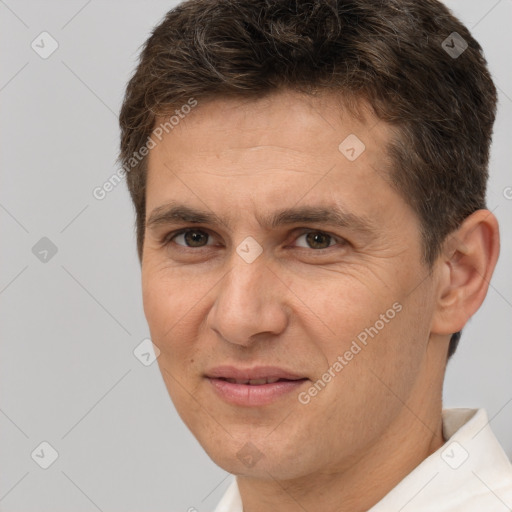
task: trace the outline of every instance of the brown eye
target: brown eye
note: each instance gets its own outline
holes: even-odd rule
[[[306,235],[306,239],[310,247],[317,249],[323,249],[329,247],[331,239],[331,236],[327,234],[319,232],[311,232]]]
[[[298,246],[304,248],[320,250],[329,248],[334,241],[332,236],[326,233],[319,231],[309,231],[304,233],[297,238],[297,241],[305,237],[305,242],[297,243]]]
[[[177,245],[182,245],[189,247],[202,247],[207,245],[209,236],[206,232],[199,230],[188,230],[180,233],[176,235],[169,241],[174,240]],[[180,243],[176,241],[179,239],[183,239],[185,243]]]

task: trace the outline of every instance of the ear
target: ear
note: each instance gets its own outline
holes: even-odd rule
[[[487,210],[478,210],[465,219],[459,228],[448,236],[443,246],[443,250],[436,262],[438,276],[436,293],[437,300],[430,333],[443,335],[456,333],[461,330],[470,318],[480,307],[487,293],[489,285],[499,254],[500,247],[498,222],[493,213]]]

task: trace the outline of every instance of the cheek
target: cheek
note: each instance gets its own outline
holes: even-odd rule
[[[175,272],[171,272],[167,269],[161,269],[154,272],[147,271],[143,273],[142,287],[144,311],[151,335],[152,340],[160,350],[160,356],[158,360],[161,368],[181,378],[195,381],[197,377],[197,366],[204,357],[201,354],[201,346],[200,332],[204,323],[211,300],[208,294],[212,287],[211,281],[204,279],[197,279],[193,281],[189,279],[178,278]],[[170,391],[175,387],[171,378],[167,383]]]
[[[167,286],[163,285],[162,280],[159,280],[156,275],[145,273],[143,275],[142,290],[144,311],[148,324],[153,336],[158,335],[159,338],[165,330],[171,328],[175,311],[173,304],[175,302]]]
[[[316,287],[307,304],[316,312],[321,321],[317,320],[318,332],[328,332],[327,337],[310,336],[325,357],[325,362],[331,367],[339,357],[344,358],[343,369],[336,375],[344,374],[346,379],[350,373],[351,377],[341,386],[342,378],[336,379],[337,384],[331,387],[343,393],[349,390],[352,395],[365,399],[366,393],[378,395],[371,387],[365,389],[365,385],[375,384],[370,377],[379,385],[377,377],[371,375],[370,370],[400,392],[405,391],[415,379],[415,373],[425,349],[429,330],[428,319],[430,312],[427,297],[419,287],[414,294],[409,294],[409,287],[396,279],[393,287],[387,285],[391,280],[369,279],[361,271],[361,275],[334,275],[336,282],[324,287]],[[359,368],[363,376],[358,374]],[[338,386],[343,387],[343,392]]]
[[[161,350],[157,361],[169,395],[183,421],[191,428],[195,417],[200,414],[200,408],[194,400],[190,400],[190,395],[195,396],[198,383],[197,364],[198,359],[197,354],[198,347],[194,341],[197,337],[195,331],[199,321],[197,317],[197,300],[187,287],[177,286],[159,273],[146,273],[143,279],[143,296],[144,310],[153,343]]]
[[[182,362],[186,355],[185,350],[187,337],[184,327],[188,318],[187,312],[190,308],[187,298],[187,290],[170,285],[167,279],[158,277],[160,275],[145,273],[142,286],[144,311],[153,343],[160,349],[160,355],[158,359],[163,376],[166,377],[164,370],[172,374],[176,373],[176,368],[184,366]],[[166,378],[169,390],[173,385],[173,381]]]
[[[337,274],[323,286],[317,286],[313,294],[303,297],[304,302],[317,314],[319,324],[324,324],[327,332],[337,339],[349,342],[366,329],[374,325],[380,318],[380,314],[385,314],[393,306],[395,294],[389,289],[383,286],[381,282],[370,281],[353,275],[341,275]],[[388,316],[392,316],[395,311],[391,311]]]
[[[174,269],[162,268],[148,264],[142,271],[142,291],[144,312],[150,328],[152,332],[160,337],[173,333],[194,311],[194,307],[204,299],[208,289],[203,280],[184,278],[184,273]]]

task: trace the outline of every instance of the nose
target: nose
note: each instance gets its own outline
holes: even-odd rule
[[[240,346],[250,346],[258,340],[273,338],[285,330],[288,322],[288,316],[286,304],[287,290],[286,285],[276,276],[276,271],[267,266],[263,255],[251,263],[247,263],[235,255],[235,261],[232,268],[219,284],[216,298],[209,313],[209,326],[214,331],[225,341]]]

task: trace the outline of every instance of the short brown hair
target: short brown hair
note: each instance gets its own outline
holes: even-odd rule
[[[391,183],[418,214],[421,224],[425,263],[431,267],[439,253],[443,240],[470,214],[485,207],[489,152],[496,109],[496,91],[480,46],[467,29],[443,4],[435,0],[390,0],[383,2],[366,0],[187,0],[171,10],[154,30],[143,47],[138,66],[128,85],[120,114],[121,146],[119,159],[126,171],[129,190],[135,207],[138,253],[142,261],[145,221],[146,158],[129,163],[153,131],[157,117],[172,114],[174,109],[194,98],[199,101],[230,96],[257,98],[282,88],[309,93],[320,90],[338,91],[341,96],[365,100],[378,117],[393,126],[399,135],[387,148],[394,164],[390,172]],[[461,332],[451,337],[448,357],[454,354]],[[463,51],[459,56],[449,49]]]

